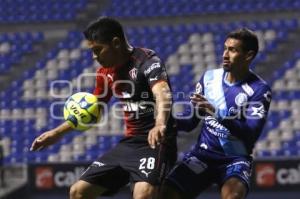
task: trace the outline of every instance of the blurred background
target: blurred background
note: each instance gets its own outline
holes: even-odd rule
[[[300,21],[300,0],[110,0],[0,0],[0,147],[0,198],[7,199],[21,198],[26,199],[54,199],[68,198],[68,188],[78,178],[85,167],[100,155],[115,145],[122,136],[123,121],[112,116],[111,112],[104,115],[103,122],[98,126],[83,133],[74,131],[63,138],[60,142],[41,152],[30,152],[29,148],[34,138],[43,132],[62,123],[62,105],[68,96],[79,91],[92,91],[95,79],[91,75],[99,65],[92,60],[91,53],[84,42],[82,32],[89,22],[103,15],[115,17],[124,25],[128,39],[132,45],[154,49],[166,63],[175,99],[178,103],[188,101],[188,93],[193,92],[195,84],[205,70],[217,68],[221,65],[224,40],[227,33],[238,28],[247,27],[255,31],[259,38],[260,50],[251,68],[269,82],[273,90],[273,97],[267,123],[253,153],[255,161],[253,168],[252,189],[248,197],[255,199],[270,197],[274,199],[289,198],[299,198],[300,178]],[[196,139],[197,130],[189,134],[180,133],[178,140],[180,158]],[[215,187],[203,194],[202,198],[220,198]],[[125,187],[115,198],[130,198],[129,187]],[[184,106],[176,105],[176,111],[182,110]],[[110,103],[111,110],[116,101],[112,99]]]

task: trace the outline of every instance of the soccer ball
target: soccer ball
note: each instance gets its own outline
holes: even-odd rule
[[[72,128],[78,130],[82,131],[86,130],[90,128],[99,121],[100,117],[100,109],[99,109],[97,97],[92,94],[85,92],[78,92],[69,97],[65,103],[64,108],[64,118],[69,124]]]

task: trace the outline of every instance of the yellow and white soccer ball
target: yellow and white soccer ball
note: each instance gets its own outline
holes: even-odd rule
[[[84,92],[78,92],[69,97],[65,103],[64,108],[64,119],[69,123],[71,127],[77,130],[83,131],[88,129],[95,125],[100,119],[101,117],[101,113],[100,109],[98,105],[98,101],[96,96],[90,93]]]

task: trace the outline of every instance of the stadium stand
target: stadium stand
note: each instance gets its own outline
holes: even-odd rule
[[[63,140],[61,144],[69,144],[69,149],[66,145],[56,146],[49,150],[34,154],[28,153],[29,144],[36,135],[46,128],[50,128],[56,126],[60,121],[57,119],[53,119],[53,115],[47,110],[50,104],[59,100],[63,102],[69,95],[79,89],[77,88],[78,80],[80,79],[84,90],[90,91],[94,83],[92,78],[79,78],[78,77],[93,72],[98,65],[92,61],[91,54],[87,49],[80,31],[70,31],[65,39],[59,42],[56,47],[47,53],[42,62],[38,62],[33,70],[25,72],[22,80],[15,81],[8,89],[14,91],[9,95],[3,94],[1,100],[1,118],[10,117],[5,120],[1,120],[5,129],[3,136],[13,141],[10,145],[10,153],[5,157],[4,162],[8,164],[27,162],[46,161],[46,159],[53,161],[67,161],[77,160],[79,154],[83,155],[86,148],[88,153],[93,151],[85,140],[93,134],[97,137],[102,137],[103,130],[94,129],[90,132],[81,136],[83,142],[75,141],[80,138],[75,134]],[[167,69],[169,70],[172,87],[175,94],[182,92],[186,94],[191,93],[194,88],[194,84],[205,70],[219,67],[222,50],[220,44],[225,39],[221,37],[227,32],[224,27],[220,26],[216,28],[218,32],[205,28],[209,24],[192,24],[190,25],[147,27],[131,28],[127,30],[129,37],[134,45],[141,46],[149,46],[149,48],[153,48],[163,56],[166,60]],[[258,65],[265,58],[263,55],[272,51],[283,39],[286,32],[276,30],[276,23],[270,23],[267,29],[261,24],[257,22],[255,24],[260,43],[262,47],[259,55],[256,61]],[[105,124],[102,128],[106,130],[105,134],[122,134],[122,129],[121,121],[117,121],[108,114],[108,120],[113,122]],[[281,107],[285,104],[278,104],[277,110],[271,111],[270,121],[267,126],[270,130],[276,126],[272,125],[275,121],[271,120],[276,113],[281,109],[289,109],[289,107]],[[282,87],[292,89],[298,86],[295,79],[288,78],[287,86]],[[24,137],[29,139],[20,138],[18,130],[25,125],[27,128],[22,132]],[[53,114],[61,115],[59,106],[53,106]],[[184,101],[188,99],[182,95],[175,99],[175,101]],[[287,70],[295,64],[285,64],[284,69]],[[249,24],[240,22],[235,24],[236,27],[243,25],[247,26]],[[282,80],[276,80],[274,84],[278,85],[277,81],[287,81],[287,78]],[[14,98],[21,93],[23,93],[22,98]],[[280,91],[275,86],[275,94]],[[109,145],[101,150],[106,150],[111,146]],[[72,84],[65,84],[66,80]],[[93,143],[102,147],[100,143]],[[168,49],[163,47],[168,45]],[[97,132],[102,133],[97,136]],[[81,147],[79,143],[84,143]],[[84,146],[85,142],[89,146]],[[275,150],[271,146],[270,150]],[[82,156],[79,160],[84,160]],[[53,97],[54,93],[57,98]],[[69,153],[71,150],[74,154]]]
[[[141,22],[139,26],[126,26],[126,31],[131,43],[136,46],[145,46],[153,49],[159,53],[166,63],[176,102],[186,101],[189,93],[193,91],[194,84],[205,70],[220,67],[223,48],[224,35],[230,30],[240,27],[248,27],[254,30],[258,35],[261,48],[252,69],[256,70],[272,84],[273,98],[267,123],[254,151],[254,158],[281,158],[300,157],[300,86],[300,50],[294,37],[299,31],[299,17],[286,15],[280,19],[249,20],[245,18],[240,20],[222,21],[211,23],[197,23],[193,21],[185,24],[172,22],[172,17],[203,17],[207,15],[220,14],[226,16],[232,13],[240,14],[245,12],[249,14],[264,13],[299,12],[300,6],[300,0],[255,0],[251,1],[233,0],[223,1],[193,0],[188,2],[181,0],[147,0],[143,1],[114,0],[101,4],[102,8],[95,11],[95,16],[104,15],[114,16],[124,19],[124,23],[130,24],[130,20],[149,19],[157,20],[161,18],[169,20],[168,24],[158,23],[149,27]],[[33,153],[29,152],[29,148],[34,138],[42,132],[59,124],[62,120],[62,105],[65,99],[73,93],[80,90],[91,91],[95,83],[92,74],[98,66],[93,60],[81,33],[78,29],[67,29],[67,34],[54,43],[50,49],[41,56],[31,67],[27,66],[18,79],[11,80],[8,86],[0,91],[0,137],[4,155],[3,166],[8,167],[18,164],[82,162],[89,162],[113,146],[122,137],[123,121],[105,113],[102,124],[85,133],[75,132],[66,136],[58,143],[41,152]],[[0,0],[0,24],[34,24],[49,23],[49,27],[55,27],[56,22],[62,23],[69,22],[80,24],[90,20],[78,21],[78,13],[88,12],[89,5],[95,6],[95,1],[87,0],[50,0],[46,1],[38,0],[17,0],[13,1],[5,0]],[[25,55],[33,56],[36,51],[34,45],[46,43],[46,31],[27,31],[21,32],[0,32],[0,73],[4,76],[18,64],[27,64],[22,61]],[[179,136],[179,142],[182,149],[178,155],[182,156],[185,143],[189,142]],[[184,106],[180,105],[175,107],[177,111],[183,110]],[[114,109],[115,98],[110,104],[110,108]],[[90,13],[85,16],[92,17]]]
[[[13,1],[5,0],[0,0],[0,24],[15,23],[37,23],[53,21],[70,21],[75,19],[76,15],[80,10],[84,9],[87,3],[87,0],[62,0],[58,1],[54,0],[45,1],[39,0],[17,0]]]

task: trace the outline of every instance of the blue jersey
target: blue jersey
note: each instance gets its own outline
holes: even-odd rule
[[[215,116],[207,115],[202,116],[203,122],[196,146],[193,152],[206,150],[208,154],[214,154],[219,157],[235,157],[239,156],[248,157],[251,155],[255,143],[261,133],[265,123],[271,99],[271,89],[263,80],[251,71],[249,75],[243,80],[232,84],[226,81],[227,73],[222,68],[208,71],[204,73],[199,82],[197,83],[195,92],[202,95],[215,107],[216,111]],[[179,130],[188,131],[196,127],[200,120],[194,113],[191,119],[183,119],[187,117],[179,117],[189,115],[191,111],[186,111],[178,115],[177,121]]]

